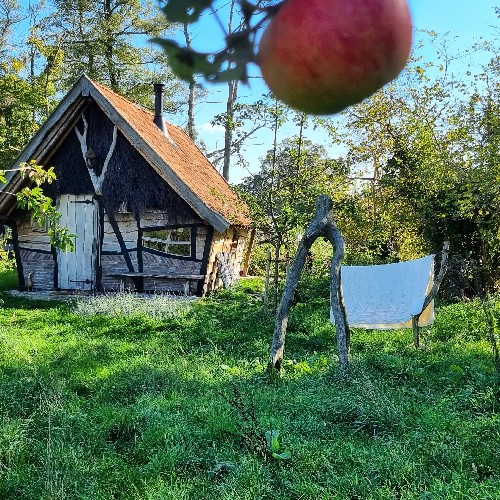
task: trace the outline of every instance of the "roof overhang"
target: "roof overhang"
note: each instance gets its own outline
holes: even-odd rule
[[[50,151],[62,141],[70,131],[79,118],[82,108],[85,104],[85,97],[89,96],[89,79],[82,76],[71,90],[60,103],[23,150],[10,168],[6,175],[6,183],[0,185],[0,214],[4,217],[8,216],[16,206],[16,199],[15,194],[24,187],[29,185],[29,181],[23,178],[19,172],[21,164],[33,160],[38,164],[43,164]]]

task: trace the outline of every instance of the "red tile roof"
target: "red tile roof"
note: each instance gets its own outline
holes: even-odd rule
[[[181,128],[166,122],[170,141],[153,122],[154,114],[134,104],[102,85],[92,82],[97,89],[116,111],[176,174],[185,185],[207,206],[216,212],[233,225],[249,226],[251,222],[248,207],[236,194],[227,182],[208,160],[194,143]],[[166,171],[164,177],[168,181],[168,175]]]

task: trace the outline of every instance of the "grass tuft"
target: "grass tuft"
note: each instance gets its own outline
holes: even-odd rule
[[[161,320],[182,316],[187,312],[190,306],[191,299],[167,294],[156,294],[149,296],[138,296],[137,294],[124,292],[124,293],[103,294],[81,299],[75,302],[72,310],[76,314],[82,316],[89,316],[104,315],[113,317],[134,316],[147,316],[154,319]]]

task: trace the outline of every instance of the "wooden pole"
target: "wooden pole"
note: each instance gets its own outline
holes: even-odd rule
[[[248,242],[248,244],[245,255],[244,260],[241,276],[245,276],[244,277],[248,275],[248,271],[250,260],[251,253],[253,249],[254,243],[255,241],[256,231],[257,230],[253,229],[250,232],[250,236]]]
[[[420,315],[416,315],[412,317],[412,328],[413,332],[414,346],[418,349],[420,345],[419,330],[419,326],[418,324]]]
[[[316,201],[316,214],[306,230],[302,239],[299,244],[294,260],[286,280],[285,286],[277,313],[274,333],[270,352],[269,367],[270,372],[281,369],[284,352],[284,346],[289,313],[292,305],[296,288],[309,251],[314,241],[321,236],[326,237],[335,249],[331,264],[330,294],[332,310],[335,319],[340,368],[345,373],[348,368],[348,346],[349,330],[341,293],[341,263],[344,256],[344,242],[340,232],[335,224],[332,213],[333,203],[327,195],[320,195]]]
[[[414,344],[416,348],[420,348],[419,319],[422,313],[436,296],[447,270],[449,247],[449,241],[445,241],[441,253],[441,259],[439,273],[434,282],[430,292],[427,295],[424,300],[421,313],[412,317],[412,325]]]

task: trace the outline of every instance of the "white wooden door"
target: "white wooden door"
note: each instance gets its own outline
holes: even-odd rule
[[[58,202],[61,215],[60,226],[68,228],[70,234],[76,234],[74,252],[58,250],[58,283],[60,289],[75,289],[90,290],[94,288],[95,280],[98,216],[97,205],[92,195],[61,195]]]

